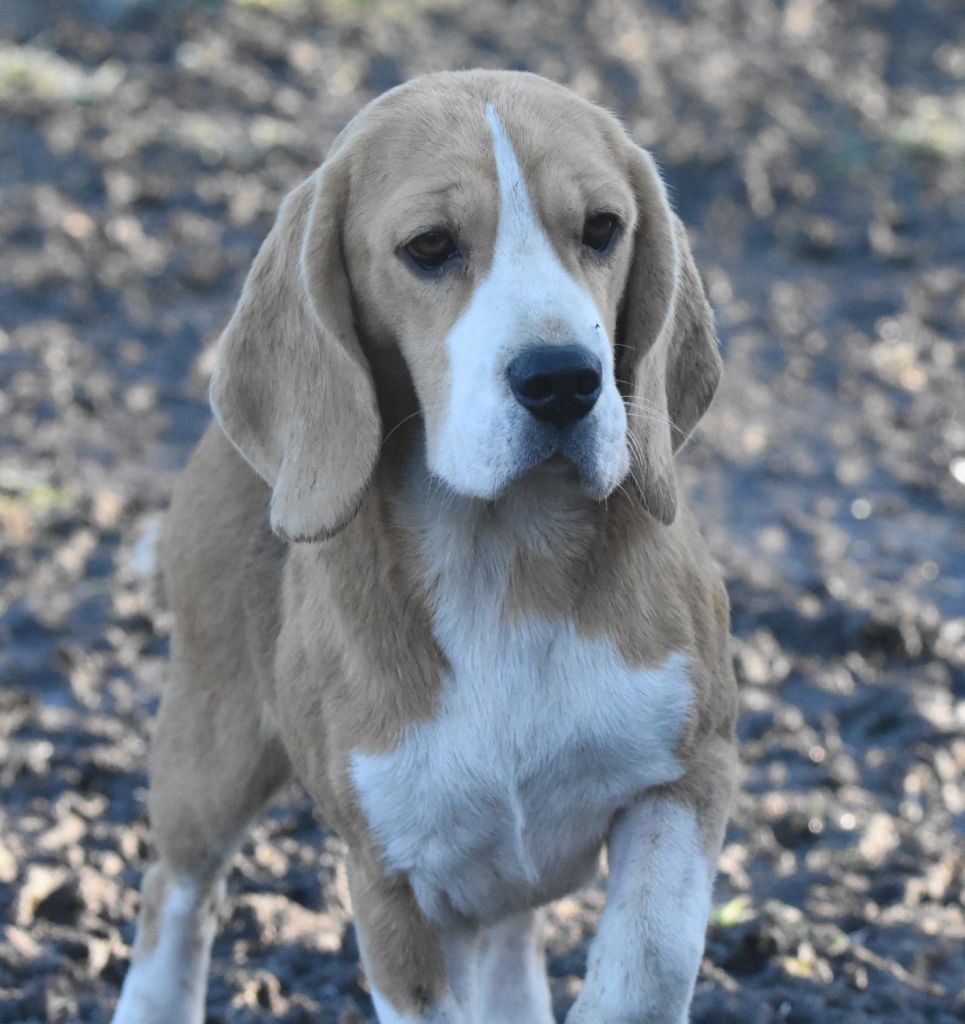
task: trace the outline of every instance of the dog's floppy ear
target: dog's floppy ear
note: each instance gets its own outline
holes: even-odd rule
[[[690,435],[711,402],[720,378],[721,362],[712,313],[694,263],[684,227],[671,210],[658,172],[648,154],[633,146],[630,171],[639,207],[632,262],[625,290],[618,331],[617,376],[624,384],[631,441],[631,480],[646,510],[661,523],[670,524],[676,515],[677,497],[673,456]]]
[[[347,524],[358,509],[378,458],[381,426],[370,369],[355,332],[350,285],[342,258],[341,231],[348,187],[346,170],[335,156],[285,199],[274,225],[254,261],[236,309],[219,341],[210,398],[216,417],[235,447],[272,488],[270,519],[274,532],[290,540],[313,540],[332,535]]]

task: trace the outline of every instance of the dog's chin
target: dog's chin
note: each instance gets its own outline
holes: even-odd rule
[[[605,501],[617,488],[627,471],[615,474],[611,472],[603,473],[595,463],[588,466],[577,464],[575,466],[581,492],[588,498],[596,502]]]
[[[503,449],[504,456],[487,467],[488,472],[470,472],[465,463],[454,462],[447,466],[429,464],[431,475],[448,490],[469,498],[495,502],[519,484],[544,483],[573,490],[581,496],[595,502],[601,502],[612,494],[630,469],[625,446],[600,445],[593,433],[578,425],[577,429],[561,432],[545,429],[530,429],[517,439],[517,444]]]
[[[557,466],[559,472],[568,476],[583,496],[595,502],[604,501],[614,492],[629,470],[629,462],[625,445],[610,450],[610,446],[597,443],[595,438],[580,433],[570,438],[565,437],[559,448],[544,464],[551,469]]]
[[[604,501],[614,492],[629,469],[628,460],[618,456],[608,461],[613,464],[609,466],[593,452],[588,452],[578,445],[572,450],[564,443],[555,445],[546,453],[538,454],[531,452],[521,462],[518,472],[511,475],[491,497],[495,498],[518,485],[541,484],[555,488],[570,490],[582,497],[594,502]]]

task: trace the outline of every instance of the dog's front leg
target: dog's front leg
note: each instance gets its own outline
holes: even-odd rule
[[[609,876],[606,907],[590,953],[585,984],[567,1019],[567,1024],[686,1024],[704,947],[714,877],[733,787],[735,759],[731,746],[723,744],[696,775],[649,795],[625,810],[615,821],[608,842]]]
[[[515,915],[482,930],[478,951],[476,979],[477,983],[475,1004],[477,1024],[553,1024],[552,1000],[546,972],[543,936],[543,914],[537,910]]]
[[[476,1024],[472,1013],[475,1000],[475,964],[478,933],[467,928],[439,928],[425,917],[418,905],[411,888],[403,878],[385,878],[378,866],[364,857],[350,857],[347,865],[353,911],[361,957],[380,1024]]]

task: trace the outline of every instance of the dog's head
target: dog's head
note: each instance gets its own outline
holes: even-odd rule
[[[292,539],[314,539],[335,533],[353,517],[378,461],[384,431],[373,371],[380,364],[402,366],[424,420],[429,470],[459,493],[490,499],[535,466],[551,461],[570,467],[585,494],[602,500],[627,477],[650,515],[668,524],[677,512],[673,454],[707,410],[721,371],[712,317],[681,226],[650,156],[631,143],[614,118],[563,88],[533,75],[507,72],[465,72],[425,76],[386,94],[365,108],[341,134],[321,168],[288,197],[251,270],[239,304],[220,341],[210,399],[221,425],[245,458],[272,487],[271,520],[274,530]]]

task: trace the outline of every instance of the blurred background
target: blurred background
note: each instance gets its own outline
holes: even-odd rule
[[[0,1022],[105,1021],[125,965],[147,845],[144,762],[149,718],[162,685],[169,624],[141,578],[145,533],[164,508],[172,477],[209,419],[204,395],[214,341],[229,315],[250,261],[284,194],[318,164],[339,127],[368,99],[420,71],[475,66],[532,69],[615,110],[662,164],[718,314],[727,375],[716,405],[682,459],[682,474],[731,589],[746,782],[727,842],[693,1020],[707,1024],[788,1022],[942,1024],[965,1020],[965,914],[962,907],[965,790],[965,11],[960,0],[560,0],[537,4],[499,0],[226,0],[222,3],[4,0],[0,12]],[[239,856],[212,973],[209,1022],[358,1022],[372,1019],[349,920],[338,843],[319,828],[301,791],[292,786]],[[547,941],[558,1013],[573,1000],[601,899],[599,886],[554,908]]]

